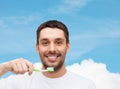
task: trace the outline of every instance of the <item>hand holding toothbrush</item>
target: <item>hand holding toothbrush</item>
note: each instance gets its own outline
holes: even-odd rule
[[[32,63],[25,59],[21,58],[13,60],[12,61],[1,64],[0,65],[0,76],[1,76],[7,72],[11,71],[12,72],[16,74],[23,74],[27,72],[28,72],[29,75],[31,75],[33,71],[38,72],[53,72],[54,70],[54,68],[52,67],[48,68],[44,70],[39,69],[35,68],[34,67]]]
[[[23,74],[27,72],[28,72],[29,75],[31,75],[34,69],[34,67],[32,63],[25,59],[21,58],[13,60],[12,61],[0,64],[0,76],[1,76],[7,72],[11,71],[12,72],[16,74]],[[29,72],[28,70],[29,68]]]

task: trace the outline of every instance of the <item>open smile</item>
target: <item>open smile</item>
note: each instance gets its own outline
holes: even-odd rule
[[[45,58],[46,56],[47,60],[53,62],[57,60],[59,56],[60,58],[60,55],[46,55]]]

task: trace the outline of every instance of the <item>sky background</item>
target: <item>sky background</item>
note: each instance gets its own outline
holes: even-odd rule
[[[70,39],[71,47],[70,51],[67,55],[66,60],[67,69],[74,72],[78,74],[86,77],[94,81],[96,85],[97,89],[120,89],[120,0],[19,0],[21,1],[15,0],[0,0],[0,63],[13,60],[14,59],[23,57],[34,63],[36,63],[40,62],[40,60],[35,48],[36,40],[36,30],[41,23],[48,20],[52,20],[54,19],[59,20],[66,24],[69,30],[70,34]],[[10,74],[3,76],[5,77],[9,75]]]
[[[66,65],[72,65],[75,63],[80,63],[84,60],[92,59],[95,63],[102,63],[106,65],[107,70],[113,73],[120,73],[120,0],[33,0],[19,0],[21,1],[13,0],[0,0],[0,63],[5,62],[14,59],[22,57],[27,59],[34,63],[39,62],[39,57],[35,49],[36,39],[36,30],[39,25],[43,22],[48,20],[52,20],[54,19],[59,20],[66,24],[69,30],[70,34],[70,39],[71,47],[70,51],[67,56],[66,61]]]

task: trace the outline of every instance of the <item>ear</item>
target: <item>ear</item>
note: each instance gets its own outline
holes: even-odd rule
[[[69,52],[70,48],[70,43],[67,43],[67,52]]]
[[[39,46],[40,45],[36,44],[36,51],[39,52]]]

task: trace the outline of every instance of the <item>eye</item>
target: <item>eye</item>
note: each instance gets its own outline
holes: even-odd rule
[[[48,41],[44,41],[40,43],[44,46],[46,46],[50,43]]]
[[[57,46],[58,45],[62,45],[64,43],[61,41],[56,41]]]

